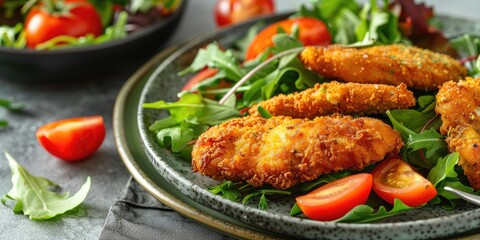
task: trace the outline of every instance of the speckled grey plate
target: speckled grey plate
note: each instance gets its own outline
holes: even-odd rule
[[[155,168],[173,187],[177,188],[180,192],[194,201],[247,224],[273,232],[302,238],[343,239],[390,239],[435,238],[462,234],[480,229],[480,208],[470,205],[465,205],[450,211],[439,208],[426,207],[419,210],[411,211],[377,223],[365,224],[351,224],[324,222],[289,216],[289,211],[294,202],[294,198],[271,202],[269,210],[263,211],[256,208],[254,203],[250,205],[245,205],[224,199],[207,191],[208,187],[219,183],[191,171],[191,163],[178,159],[167,150],[162,148],[156,143],[154,134],[148,131],[148,127],[156,120],[167,117],[167,112],[138,108],[138,117],[139,130],[146,153]],[[234,41],[244,35],[253,22],[249,22],[232,28],[209,34],[187,43],[168,58],[152,73],[141,94],[140,104],[162,100],[173,102],[177,99],[176,93],[190,76],[179,77],[177,73],[190,65],[198,50],[214,40],[227,47]],[[448,17],[441,17],[440,20],[447,35],[454,36],[464,32],[471,32],[480,33],[480,24],[476,22]],[[265,18],[269,23],[285,16],[286,15]]]

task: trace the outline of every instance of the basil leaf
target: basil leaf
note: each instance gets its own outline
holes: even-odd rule
[[[64,193],[58,193],[47,190],[52,187],[57,185],[46,178],[33,176],[25,169],[16,162],[11,155],[5,153],[7,159],[9,163],[12,174],[12,181],[13,187],[8,193],[1,198],[1,202],[5,205],[8,200],[14,200],[16,203],[13,209],[15,213],[19,213],[23,212],[24,215],[28,215],[31,220],[43,220],[52,218],[73,209],[83,202],[87,195],[91,184],[90,176],[88,177],[85,183],[75,195],[70,197],[68,192]]]

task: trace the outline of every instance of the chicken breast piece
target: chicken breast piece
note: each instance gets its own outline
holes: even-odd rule
[[[480,79],[474,79],[468,76],[466,79],[458,82],[458,83],[451,81],[444,84],[439,88],[439,92],[436,96],[436,112],[441,115],[442,125],[440,130],[442,134],[448,134],[449,129],[458,127],[459,126],[466,126],[471,125],[478,131],[480,128]]]
[[[373,163],[398,154],[403,144],[399,133],[380,120],[371,118],[356,118],[336,115],[338,116],[319,117],[312,120],[278,116],[267,119],[251,116],[231,120],[211,128],[201,135],[194,145],[192,156],[192,164],[193,170],[217,180],[246,181],[254,186],[261,186],[267,184],[279,189],[286,189],[302,182],[313,180],[324,174],[348,169],[359,170]]]
[[[462,127],[456,128],[451,130],[447,139],[446,140],[448,145],[451,152],[458,152],[460,157],[459,164],[462,168],[471,186],[476,190],[480,190],[480,135],[471,125],[466,127]]]
[[[480,121],[480,79],[474,79],[469,77],[464,80],[459,81],[458,83],[452,82],[447,82],[441,86],[436,97],[436,112],[441,115],[442,123],[440,130],[443,134],[448,134],[446,141],[451,152],[459,152],[459,165],[463,168],[464,172],[468,179],[471,186],[476,190],[480,189]]]
[[[336,47],[306,47],[300,55],[300,59],[306,67],[318,73],[323,76],[348,82],[367,83],[397,85],[404,83],[410,88],[421,90],[436,90],[442,83],[453,80],[457,81],[466,76],[467,70],[460,62],[447,55],[436,53],[432,51],[411,46],[396,44],[370,47],[361,49]]]
[[[299,118],[313,118],[319,116],[329,115],[334,113],[347,114],[370,114],[383,113],[391,109],[403,109],[415,106],[416,100],[411,91],[407,90],[406,85],[392,86],[381,84],[368,84],[350,83],[328,82],[330,83],[316,84],[313,88],[289,95],[280,95],[259,103],[258,106],[251,107],[249,111],[250,115],[260,116],[256,107],[261,106],[273,115],[289,116]]]

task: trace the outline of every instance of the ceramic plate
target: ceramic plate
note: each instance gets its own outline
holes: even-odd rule
[[[162,148],[156,143],[154,134],[148,131],[148,127],[156,120],[167,117],[167,112],[140,108],[141,104],[162,100],[170,102],[176,101],[177,93],[185,82],[190,76],[179,77],[177,73],[189,66],[199,49],[214,40],[227,47],[236,40],[244,36],[247,30],[255,22],[250,22],[201,37],[186,44],[175,52],[153,71],[146,84],[141,95],[137,114],[140,136],[146,153],[155,169],[170,185],[195,202],[221,213],[245,224],[277,233],[304,238],[345,239],[354,237],[360,239],[437,238],[477,230],[480,225],[480,208],[470,205],[465,205],[450,211],[444,210],[438,207],[425,207],[418,210],[410,211],[376,223],[362,224],[352,224],[315,221],[299,217],[290,217],[289,212],[294,203],[294,199],[286,199],[269,203],[270,207],[267,211],[258,210],[254,203],[247,205],[227,200],[221,197],[208,192],[207,188],[219,183],[192,171],[191,163],[177,158],[167,150]],[[476,22],[448,17],[441,17],[439,20],[448,36],[453,36],[465,32],[471,32],[480,33],[480,26]],[[266,22],[271,22],[285,17],[285,15],[265,18]]]
[[[277,236],[262,229],[247,225],[239,221],[214,210],[199,204],[182,194],[164,179],[155,169],[143,149],[136,119],[136,115],[141,92],[151,71],[157,67],[173,49],[172,48],[161,53],[156,56],[133,75],[122,88],[117,97],[115,104],[113,116],[113,126],[115,142],[122,161],[135,180],[149,193],[163,203],[178,212],[213,229],[238,238],[257,239],[277,239]]]

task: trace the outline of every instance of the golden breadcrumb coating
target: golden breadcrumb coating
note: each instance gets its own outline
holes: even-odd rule
[[[436,53],[432,51],[411,46],[399,44],[385,45],[359,49],[354,48],[328,47],[306,47],[300,55],[300,59],[306,67],[318,73],[323,76],[348,82],[367,83],[397,85],[404,83],[410,88],[421,90],[436,90],[439,85],[450,80],[457,81],[466,76],[467,70],[460,62],[447,55]]]
[[[448,134],[446,141],[451,152],[459,152],[459,164],[463,169],[472,187],[476,190],[480,189],[480,133],[480,79],[474,79],[470,77],[460,81],[458,83],[452,82],[446,82],[440,88],[436,98],[436,112],[441,115],[442,125],[440,129],[443,134]]]
[[[474,79],[468,76],[466,79],[458,82],[447,82],[440,87],[437,95],[436,96],[436,112],[441,115],[442,122],[441,131],[442,135],[448,133],[449,129],[461,126],[473,125],[476,130],[480,129],[480,79]]]
[[[299,118],[313,118],[318,116],[329,115],[334,113],[347,114],[370,114],[383,113],[391,109],[403,109],[415,106],[416,100],[411,91],[407,90],[406,85],[392,86],[381,84],[368,84],[350,83],[328,82],[330,83],[317,84],[312,88],[297,93],[286,95],[279,95],[257,104],[267,110],[270,114],[275,115],[289,116]],[[250,115],[260,116],[256,106],[252,106],[249,111]]]
[[[261,186],[267,184],[279,189],[289,188],[301,182],[313,180],[324,174],[349,169],[358,170],[387,157],[396,156],[403,144],[399,133],[380,120],[366,117],[337,116],[319,117],[312,120],[278,116],[266,119],[260,117],[250,116],[234,119],[213,127],[203,133],[195,143],[192,154],[192,167],[194,171],[218,180],[246,181],[254,186]]]
[[[462,168],[471,186],[476,190],[480,190],[480,133],[471,126],[470,126],[456,128],[451,130],[447,139],[446,140],[448,145],[451,152],[459,152],[459,164]]]

